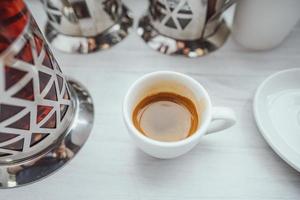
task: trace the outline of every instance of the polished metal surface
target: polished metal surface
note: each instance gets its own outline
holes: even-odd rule
[[[56,1],[46,0],[42,0],[46,12],[48,17],[48,21],[45,28],[46,37],[51,44],[56,48],[62,51],[70,53],[88,53],[104,49],[107,49],[123,40],[128,34],[129,28],[133,25],[133,20],[130,16],[129,11],[126,6],[124,6],[120,0],[60,0]]]
[[[0,73],[0,82],[6,84],[1,84],[0,91],[0,164],[9,164],[23,161],[49,150],[58,140],[70,125],[72,117],[75,113],[74,100],[70,95],[69,87],[65,77],[52,54],[39,29],[33,18],[30,17],[22,33],[0,56],[0,67],[1,71],[6,73]]]
[[[87,140],[92,128],[94,111],[92,99],[87,90],[79,83],[69,78],[68,83],[72,95],[75,100],[75,114],[72,118],[72,122],[70,126],[56,143],[48,152],[25,161],[6,165],[0,165],[0,188],[11,188],[20,186],[35,182],[53,173],[62,167],[75,156]]]
[[[180,40],[168,37],[160,34],[157,30],[153,28],[149,20],[148,16],[143,17],[139,23],[137,32],[150,47],[164,54],[175,55],[183,55],[189,57],[198,57],[203,56],[220,48],[226,40],[230,33],[230,31],[226,24],[224,20],[220,23],[218,28],[215,33],[210,36],[205,38],[201,38],[197,40]]]
[[[91,130],[93,122],[93,105],[92,100],[87,90],[80,84],[72,80],[65,77],[35,21],[22,1],[10,1],[12,7],[1,7],[4,13],[8,13],[15,12],[14,17],[6,16],[2,17],[0,21],[1,25],[0,30],[0,53],[0,142],[0,188],[8,188],[15,187],[30,183],[39,180],[55,171],[67,163],[70,159],[74,157],[85,142]],[[18,30],[17,34],[12,34]]]
[[[152,48],[162,53],[167,54],[183,55],[189,57],[197,57],[205,55],[221,47],[229,36],[230,30],[221,15],[234,1],[218,0],[150,0],[149,12],[139,20],[137,31],[144,41]]]

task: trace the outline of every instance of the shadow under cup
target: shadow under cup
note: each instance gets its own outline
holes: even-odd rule
[[[200,136],[204,135],[209,123],[211,119],[211,103],[208,95],[206,91],[197,81],[186,75],[174,72],[154,72],[139,79],[131,86],[125,98],[123,112],[124,110],[124,119],[131,135],[139,147],[147,153],[156,157],[157,157],[155,151],[161,151],[162,147],[167,149],[164,156],[158,156],[161,157],[173,157],[175,152],[170,151],[172,147],[181,147],[181,154],[186,152],[196,145]],[[134,126],[132,118],[133,112],[135,108],[143,98],[162,92],[175,93],[191,100],[195,106],[198,116],[198,126],[196,131],[188,137],[182,140],[169,142],[165,142],[152,139],[144,135]],[[186,150],[182,149],[186,145]]]

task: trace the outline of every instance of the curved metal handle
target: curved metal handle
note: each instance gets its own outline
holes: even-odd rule
[[[225,2],[221,9],[217,11],[207,20],[208,22],[212,21],[216,19],[227,9],[235,3],[236,3],[237,0],[229,0],[225,1]]]

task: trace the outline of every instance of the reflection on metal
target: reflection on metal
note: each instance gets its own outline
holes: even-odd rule
[[[230,31],[220,13],[221,13],[235,1],[215,0],[150,0],[150,4],[148,14],[141,18],[138,24],[138,33],[147,44],[152,48],[164,54],[170,54],[183,55],[189,57],[199,57],[211,52],[219,48],[223,45],[230,33]]]
[[[48,21],[45,30],[47,39],[54,47],[62,51],[73,53],[87,53],[109,48],[118,43],[128,35],[129,28],[133,25],[133,21],[129,14],[128,9],[122,4],[120,0],[59,0],[55,1],[47,0],[42,0],[48,17]]]
[[[71,93],[75,100],[75,108],[76,112],[70,127],[65,132],[56,144],[54,144],[50,151],[25,161],[13,164],[0,165],[0,188],[8,188],[20,186],[37,181],[49,175],[59,169],[63,166],[76,155],[87,139],[90,133],[92,127],[94,110],[92,100],[87,90],[80,84],[72,80],[68,81]]]
[[[92,100],[87,90],[82,86],[74,81],[67,79],[64,75],[36,23],[22,0],[16,1],[0,1],[0,72],[0,184],[0,188],[16,187],[39,180],[55,171],[64,165],[72,158],[76,155],[87,139],[90,133],[93,122],[93,105]]]

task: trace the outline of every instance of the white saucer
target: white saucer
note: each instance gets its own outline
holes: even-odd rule
[[[298,171],[300,171],[300,69],[290,69],[275,73],[266,79],[259,87],[256,93],[254,101],[254,115],[258,127],[265,139],[277,154],[290,165]]]

